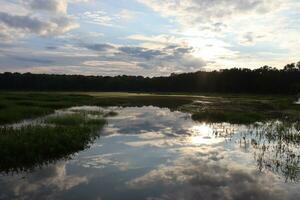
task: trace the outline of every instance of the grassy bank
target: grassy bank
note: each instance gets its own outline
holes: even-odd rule
[[[292,104],[296,97],[291,96],[251,95],[245,94],[241,95],[229,94],[201,94],[180,94],[172,93],[164,94],[160,93],[156,94],[109,92],[68,93],[66,92],[62,93],[56,92],[52,93],[24,92],[2,92],[0,95],[0,124],[6,124],[16,122],[23,119],[36,117],[51,113],[56,109],[65,108],[73,106],[87,105],[110,106],[151,106],[165,107],[174,110],[184,111],[192,114],[194,120],[214,122],[249,123],[257,121],[263,121],[271,119],[277,119],[293,121],[300,120],[300,106]]]
[[[76,113],[72,114],[67,114],[60,116],[55,116],[49,117],[42,121],[40,125],[29,125],[18,128],[14,127],[4,127],[0,128],[0,153],[1,157],[0,168],[0,172],[26,171],[34,168],[63,158],[66,158],[70,155],[78,151],[83,150],[97,137],[98,137],[101,129],[105,123],[105,120],[99,116],[95,116],[98,118],[89,118],[86,114],[80,113]]]

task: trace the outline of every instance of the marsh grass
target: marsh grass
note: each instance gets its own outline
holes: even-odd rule
[[[57,126],[78,126],[85,123],[89,120],[85,114],[81,113],[77,113],[73,114],[68,114],[53,116],[49,117],[44,121],[49,124],[53,124]]]
[[[109,112],[104,114],[104,117],[113,117],[118,115],[118,113],[114,111],[109,111]]]
[[[286,97],[277,96],[271,97],[265,96],[249,96],[249,97],[240,95],[240,96],[234,95],[236,96],[231,96],[221,97],[217,100],[218,99],[211,98],[209,104],[188,104],[181,107],[182,111],[191,113],[193,119],[197,121],[216,122],[227,122],[235,124],[250,124],[256,122],[264,122],[272,120],[279,120],[284,121],[295,122],[300,120],[300,106],[294,105],[291,97],[286,96]]]
[[[75,106],[92,105],[106,107],[110,106],[131,107],[154,106],[164,108],[168,108],[172,111],[181,111],[191,113],[196,121],[221,122],[226,122],[242,124],[247,124],[259,121],[266,121],[275,119],[293,121],[300,121],[300,105],[293,104],[295,97],[291,96],[252,95],[246,94],[235,95],[231,94],[204,94],[205,96],[201,96],[202,94],[193,93],[189,94],[185,93],[160,93],[154,94],[110,92],[81,93],[55,92],[4,92],[0,94],[0,125],[12,123],[25,119],[34,118],[52,113],[57,109],[61,109]],[[193,102],[210,102],[207,104],[197,104]]]
[[[264,116],[259,113],[249,112],[240,112],[226,111],[228,112],[220,111],[204,111],[202,112],[198,112],[192,115],[192,119],[196,121],[212,122],[213,123],[222,122],[226,122],[236,124],[249,124],[264,120]]]
[[[82,113],[88,115],[103,115],[106,113],[102,110],[93,110],[79,109],[75,109],[70,111],[77,113]]]
[[[299,149],[300,145],[300,133],[299,128],[300,122],[286,122],[272,121],[267,123],[260,126],[255,127],[251,127],[251,130],[257,130],[252,133],[255,133],[254,138],[251,139],[251,146],[255,149],[254,153],[254,157],[256,161],[257,166],[260,171],[269,170],[285,178],[285,181],[298,182],[300,181],[300,153]],[[246,135],[242,140],[245,142],[248,140]]]
[[[45,119],[41,125],[34,126],[32,125],[23,126],[19,128],[9,127],[5,126],[0,128],[0,153],[1,157],[0,168],[0,172],[10,172],[31,170],[38,166],[40,166],[60,159],[67,158],[74,153],[87,148],[92,141],[99,136],[101,128],[105,125],[106,121],[102,118],[88,118],[85,114],[79,113],[67,114],[59,116],[52,116]]]
[[[4,92],[0,94],[0,125],[6,125],[4,124],[14,123],[26,119],[30,119],[46,115],[52,113],[57,109],[61,109],[78,105],[87,105],[93,102],[93,97],[86,95],[77,94],[77,95],[66,93],[41,93],[19,92]]]

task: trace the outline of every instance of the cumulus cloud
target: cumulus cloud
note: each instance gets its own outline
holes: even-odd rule
[[[81,176],[68,175],[65,164],[57,164],[59,165],[46,167],[45,168],[31,175],[31,179],[26,179],[18,180],[6,190],[10,192],[16,197],[27,199],[37,198],[41,195],[48,199],[53,199],[57,198],[56,195],[60,192],[66,191],[78,185],[87,183],[88,181],[87,177]],[[47,191],[43,190],[47,187]]]
[[[18,48],[12,49],[4,48],[2,54],[2,62],[0,65],[3,71],[17,71],[24,72],[32,70],[37,73],[52,73],[56,72],[61,74],[64,70],[68,74],[72,73],[100,75],[115,75],[119,74],[138,75],[142,75],[147,74],[147,76],[164,75],[168,75],[172,72],[183,72],[199,70],[202,67],[206,65],[206,62],[200,58],[193,55],[194,48],[183,46],[179,44],[175,45],[167,45],[157,48],[149,48],[137,46],[119,45],[107,43],[87,43],[78,42],[78,44],[72,45],[55,46],[51,45],[47,48],[49,45],[45,46],[44,51],[26,51],[26,49]],[[48,67],[49,71],[47,72],[45,66],[49,66],[53,66],[52,68]],[[15,67],[8,67],[6,63],[11,63],[9,64]],[[23,55],[21,57],[16,55]],[[76,71],[72,70],[76,68]]]
[[[136,189],[151,188],[158,184],[166,191],[171,191],[158,196],[150,196],[149,199],[163,200],[180,199],[192,200],[197,199],[222,199],[226,200],[239,199],[251,199],[268,200],[285,199],[288,195],[285,191],[281,189],[279,185],[275,183],[275,176],[269,175],[267,178],[265,175],[257,173],[255,169],[245,169],[235,164],[229,164],[224,160],[228,159],[228,156],[222,148],[211,147],[206,149],[199,150],[200,146],[198,149],[194,149],[190,151],[184,152],[183,156],[167,165],[161,165],[147,173],[128,182],[128,187]],[[202,153],[200,155],[196,155],[195,150]]]
[[[61,34],[67,32],[72,29],[76,28],[80,25],[74,21],[74,19],[67,15],[67,4],[68,4],[66,0],[30,0],[26,1],[25,0],[21,1],[17,1],[13,3],[6,3],[10,6],[0,12],[0,24],[2,28],[2,32],[12,32],[14,30],[19,33],[14,36],[16,41],[21,34],[24,37],[27,34],[36,34],[42,36],[57,34]],[[23,10],[19,13],[23,14],[17,14],[19,10]],[[9,42],[12,38],[6,38]],[[4,38],[4,34],[2,33],[2,38]]]
[[[139,59],[145,59],[147,60],[161,57],[165,55],[166,55],[164,51],[160,50],[153,49],[149,49],[140,47],[124,46],[119,48],[121,56],[122,55],[124,55]]]
[[[11,28],[9,28],[3,24],[0,24],[0,31],[1,29],[0,35],[0,39],[1,43],[10,43],[16,40],[17,37],[19,39],[25,37],[24,33],[18,31],[18,30]]]
[[[66,17],[63,17],[55,18],[51,21],[44,21],[36,17],[28,16],[23,16],[13,15],[6,13],[0,12],[0,23],[4,24],[6,27],[15,29],[19,29],[24,31],[28,33],[34,33],[40,35],[45,35],[59,33],[63,33],[77,27],[77,24],[73,22],[70,18]]]
[[[34,10],[39,10],[37,11],[43,10],[52,12],[57,13],[59,13],[66,14],[67,10],[67,0],[32,0],[30,1],[29,2],[29,6]]]
[[[177,18],[182,24],[196,25],[200,23],[212,22],[219,26],[225,21],[231,18],[249,14],[250,13],[263,13],[268,12],[274,8],[278,5],[278,1],[266,0],[213,0],[215,1],[207,0],[180,0],[176,1],[170,0],[163,1],[155,0],[137,0],[140,2],[148,6],[154,10],[160,13],[164,16],[172,16]]]
[[[44,34],[50,31],[48,30],[53,28],[53,24],[52,24],[49,22],[43,22],[36,18],[35,18],[28,16],[23,16],[11,15],[7,13],[0,13],[0,22],[1,22],[7,26],[12,28],[23,29],[27,31],[31,31],[35,33],[42,34]]]
[[[85,11],[87,12],[77,14],[76,16],[80,19],[86,22],[86,23],[90,23],[103,26],[114,27],[122,27],[122,25],[120,25],[121,22],[126,23],[131,21],[134,20],[137,14],[136,12],[130,10],[124,9],[122,9],[122,10],[116,13],[109,13],[102,10],[92,11]]]
[[[13,60],[14,55],[22,53],[24,58],[32,52],[38,57],[45,56],[44,60],[56,60],[48,70],[62,73],[65,65],[71,68],[65,68],[65,73],[109,74],[108,70],[110,66],[113,70],[112,74],[167,75],[173,72],[185,72],[203,69],[214,70],[220,67],[227,68],[234,66],[259,67],[266,64],[278,67],[290,62],[295,62],[299,56],[299,42],[298,11],[300,7],[299,1],[295,0],[190,0],[137,0],[151,9],[146,9],[135,3],[128,2],[128,6],[120,5],[117,9],[111,1],[78,0],[2,0],[0,10],[0,41],[2,56],[1,71],[18,69],[25,65],[19,60]],[[8,57],[3,53],[8,45],[16,45],[18,41],[18,47],[26,46],[27,50],[20,50],[10,53]],[[37,62],[32,62],[28,59],[25,63],[28,68],[31,62],[36,72]],[[35,39],[38,35],[39,45],[27,39]],[[83,28],[73,32],[80,24]],[[39,66],[43,68],[43,72],[47,72],[46,66]],[[46,46],[60,47],[50,49]],[[38,52],[42,49],[49,52]],[[82,7],[81,3],[88,3]]]
[[[192,55],[193,48],[176,45],[168,45],[161,48],[148,48],[136,46],[115,46],[108,44],[93,44],[89,45],[86,45],[87,48],[101,53],[102,59],[104,55],[112,54],[105,58],[111,61],[121,61],[125,62],[134,63],[140,67],[149,70],[156,70],[163,71],[167,69],[172,68],[172,70],[182,70],[189,71],[201,68],[206,64],[201,58],[197,58]]]

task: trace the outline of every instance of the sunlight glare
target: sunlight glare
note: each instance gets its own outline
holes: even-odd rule
[[[189,139],[190,143],[194,145],[209,144],[217,143],[221,141],[220,140],[219,138],[214,138],[213,135],[213,128],[206,124],[200,124],[202,125],[197,125],[190,128],[192,135]]]

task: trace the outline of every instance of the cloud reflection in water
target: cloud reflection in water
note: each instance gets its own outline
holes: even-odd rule
[[[286,155],[295,154],[295,157],[299,156],[299,144],[293,135],[294,142],[288,139],[290,135],[282,134],[272,138],[278,129],[276,125],[260,124],[248,126],[241,126],[225,123],[211,124],[193,122],[189,115],[181,112],[172,112],[168,109],[152,107],[143,107],[139,108],[113,108],[119,112],[117,116],[108,118],[108,125],[104,130],[103,134],[90,149],[80,152],[67,162],[63,161],[52,166],[28,174],[24,180],[20,180],[20,176],[0,177],[0,193],[10,197],[27,199],[31,197],[35,199],[46,197],[55,197],[67,199],[85,198],[92,199],[100,198],[105,199],[135,199],[185,199],[189,200],[204,199],[223,199],[227,200],[238,199],[300,199],[299,191],[300,187],[298,182],[285,182],[285,174],[272,170],[267,170],[266,164],[271,165],[273,157],[280,161],[283,170],[292,162],[286,162]],[[299,163],[295,162],[293,166],[299,167]],[[291,131],[290,126],[286,126],[287,130]],[[258,165],[259,159],[261,166],[261,171]],[[284,144],[287,151],[282,150]],[[281,148],[278,152],[279,144],[281,144]]]

